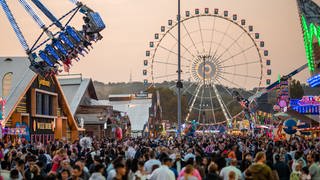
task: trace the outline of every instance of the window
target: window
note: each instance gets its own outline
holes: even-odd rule
[[[3,97],[7,97],[9,95],[11,88],[12,85],[13,73],[11,72],[7,73],[6,73],[3,78],[2,81],[2,95]]]
[[[36,95],[36,114],[40,115],[44,115],[51,116],[53,115],[53,96],[48,94],[37,92]]]
[[[38,114],[42,115],[42,93],[37,92],[36,95],[36,114]]]

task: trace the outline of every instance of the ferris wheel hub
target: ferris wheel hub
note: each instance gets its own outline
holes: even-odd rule
[[[197,56],[193,63],[191,67],[192,76],[194,80],[200,82],[204,82],[207,84],[215,81],[217,77],[217,73],[219,72],[219,67],[218,62],[214,56],[208,55],[200,55],[198,56]]]

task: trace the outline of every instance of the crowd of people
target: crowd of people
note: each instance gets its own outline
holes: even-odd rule
[[[85,145],[79,141],[68,143],[60,141],[50,142],[45,145],[38,143],[32,144],[25,142],[13,144],[9,142],[0,142],[0,159],[1,163],[0,180],[15,179],[13,180],[32,179],[53,180],[57,179],[66,180],[70,179],[79,180],[183,180],[236,180],[240,179],[257,180],[320,180],[320,167],[319,163],[320,145],[319,139],[307,140],[297,136],[289,139],[276,142],[267,137],[243,137],[222,134],[214,135],[176,138],[170,137],[161,137],[153,139],[147,138],[127,138],[120,141],[113,139],[93,140]]]

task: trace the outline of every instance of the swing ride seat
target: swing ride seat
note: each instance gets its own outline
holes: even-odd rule
[[[31,0],[42,12],[45,16],[51,20],[52,24],[47,27],[41,19],[31,7],[26,0],[21,0],[19,1],[32,18],[33,18],[43,31],[31,48],[30,49],[5,0],[0,0],[2,7],[6,14],[8,19],[20,42],[27,54],[30,62],[29,68],[36,73],[45,77],[51,75],[60,73],[59,68],[63,66],[65,70],[69,70],[73,60],[79,61],[80,59],[78,55],[85,56],[84,54],[89,52],[89,47],[92,47],[92,42],[97,42],[103,38],[100,32],[106,28],[106,27],[99,13],[95,12],[87,6],[76,0],[71,0],[72,3],[76,4],[76,8],[71,10],[59,19],[57,19],[47,7],[38,0]],[[78,11],[84,15],[82,29],[78,30],[68,24],[74,17]],[[53,34],[49,29],[54,25],[56,26],[61,30]],[[70,15],[72,14],[64,26],[60,21]],[[48,37],[45,41],[39,42],[41,38],[45,33]],[[41,51],[37,49],[42,48]]]

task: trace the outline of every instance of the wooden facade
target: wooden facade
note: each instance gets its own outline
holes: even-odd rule
[[[46,143],[57,139],[62,140],[74,141],[79,138],[79,129],[75,120],[70,110],[68,103],[60,85],[56,77],[52,76],[45,79],[40,76],[36,75],[29,84],[17,103],[10,111],[3,125],[8,128],[15,128],[17,123],[24,123],[28,127],[30,135],[30,142],[39,142]]]

